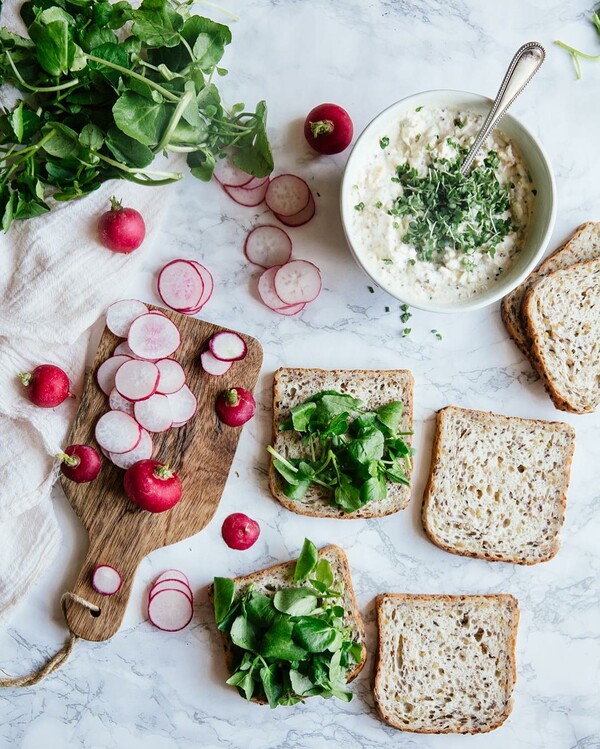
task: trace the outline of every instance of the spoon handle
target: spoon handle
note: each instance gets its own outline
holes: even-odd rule
[[[519,48],[512,60],[508,68],[490,111],[487,116],[481,129],[461,167],[461,172],[464,176],[468,172],[477,153],[486,139],[540,67],[545,58],[545,49],[539,42],[528,42]]]

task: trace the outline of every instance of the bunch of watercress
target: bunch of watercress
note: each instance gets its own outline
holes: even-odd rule
[[[313,483],[328,490],[331,504],[348,513],[354,512],[369,502],[385,499],[387,495],[387,482],[409,484],[407,475],[413,450],[402,437],[411,433],[400,430],[404,409],[402,402],[395,401],[371,411],[363,410],[361,401],[349,395],[333,391],[322,391],[292,409],[289,418],[279,425],[279,431],[295,431],[300,437],[305,449],[305,458],[285,458],[270,445],[267,449],[274,458],[273,464],[280,477],[284,494],[291,499],[301,499]]]
[[[251,584],[236,597],[234,580],[215,577],[213,591],[215,618],[219,629],[227,634],[234,647],[234,670],[227,683],[236,687],[248,700],[254,697],[266,699],[271,707],[296,704],[306,697],[317,695],[327,698],[334,696],[345,701],[352,700],[352,694],[346,687],[347,673],[362,660],[362,643],[352,639],[351,629],[344,624],[345,611],[340,603],[343,593],[343,581],[335,580],[329,561],[319,557],[315,545],[307,538],[294,568],[293,586],[280,588],[272,597],[259,592]]]
[[[242,103],[226,109],[212,78],[228,72],[217,66],[231,37],[228,27],[189,12],[185,3],[168,0],[146,0],[135,10],[127,0],[30,0],[22,5],[21,15],[28,29],[29,39],[0,28],[0,83],[12,83],[24,97],[13,109],[0,115],[0,221],[6,231],[13,220],[29,218],[48,212],[47,196],[62,201],[84,196],[109,179],[122,178],[146,185],[162,185],[181,178],[181,173],[149,169],[156,153],[185,152],[192,174],[205,181],[211,177],[216,160],[229,151],[236,165],[254,176],[266,176],[274,167],[266,132],[266,105],[261,101],[254,112],[246,112]]]

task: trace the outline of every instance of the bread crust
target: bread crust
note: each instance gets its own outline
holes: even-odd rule
[[[332,512],[329,508],[326,514],[306,508],[301,503],[285,496],[281,490],[277,472],[273,465],[272,457],[269,463],[269,487],[272,494],[277,501],[287,509],[298,514],[310,517],[323,517],[347,520],[353,520],[388,516],[406,508],[410,500],[410,492],[405,501],[389,510],[382,510],[377,508],[377,502],[369,503],[356,512],[352,513],[346,513],[342,510]],[[331,376],[354,375],[360,376],[376,374],[383,375],[387,373],[406,377],[411,389],[411,397],[408,402],[403,404],[412,428],[413,420],[413,405],[414,377],[409,370],[328,370],[317,368],[296,368],[300,371],[317,375],[327,375]],[[278,388],[278,374],[290,368],[283,367],[276,370],[274,377],[273,402],[272,442],[275,445],[278,434],[277,406],[280,396]],[[414,463],[411,457],[411,470]]]
[[[392,599],[408,601],[425,600],[441,601],[451,604],[455,602],[482,599],[504,600],[510,603],[512,618],[512,623],[509,647],[510,677],[510,686],[507,684],[507,692],[512,693],[517,678],[516,663],[516,641],[520,614],[518,600],[511,594],[506,593],[474,595],[415,594],[385,593],[377,596],[376,603],[378,641],[373,692],[375,704],[382,720],[391,726],[404,732],[428,734],[473,734],[487,733],[501,726],[511,714],[513,707],[513,701],[511,696],[506,710],[500,718],[489,726],[485,726],[480,730],[471,730],[457,731],[452,729],[442,730],[430,730],[408,727],[403,724],[398,724],[391,715],[387,713],[380,703],[378,697],[378,687],[383,678],[381,666],[382,655],[382,607],[385,599]]]
[[[441,433],[441,423],[446,413],[451,410],[458,410],[478,414],[484,414],[494,416],[499,415],[492,412],[479,411],[474,409],[464,409],[454,406],[447,406],[437,411],[436,422],[436,429],[432,449],[432,456],[430,470],[424,491],[421,512],[421,518],[424,531],[430,541],[443,550],[453,554],[493,562],[500,562],[518,564],[526,566],[547,562],[554,558],[560,549],[560,540],[557,534],[554,545],[546,557],[534,560],[500,557],[488,552],[475,552],[453,548],[440,539],[429,525],[427,518],[427,511],[435,483],[435,468],[440,453]],[[573,427],[563,422],[555,421],[550,422],[538,419],[527,419],[519,417],[504,417],[526,422],[538,422],[544,425],[559,425],[567,430],[572,436],[571,446],[565,467],[566,482],[564,491],[561,493],[559,510],[561,519],[560,528],[564,523],[567,498],[567,488],[569,483],[574,452],[575,431]]]

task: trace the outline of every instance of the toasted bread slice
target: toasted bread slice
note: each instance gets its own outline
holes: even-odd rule
[[[501,561],[528,565],[550,560],[559,549],[559,532],[563,523],[575,435],[573,428],[567,424],[503,416],[487,412],[448,407],[438,412],[431,467],[422,507],[422,521],[426,534],[435,544],[452,553],[495,561]]]
[[[377,609],[379,642],[374,691],[376,705],[383,720],[392,726],[404,731],[424,733],[481,733],[493,730],[504,722],[512,710],[512,692],[516,679],[515,647],[519,616],[518,603],[514,597],[506,594],[465,596],[385,594],[377,597]]]
[[[300,457],[306,455],[299,437],[293,432],[280,432],[277,426],[289,416],[291,408],[303,402],[306,398],[325,390],[333,390],[348,394],[363,401],[365,410],[372,410],[392,401],[400,401],[405,405],[401,431],[412,431],[414,378],[408,370],[333,370],[290,368],[279,368],[274,376],[273,426],[273,445],[276,451],[286,457]],[[279,478],[271,460],[269,477],[271,493],[284,507],[297,513],[314,517],[325,517],[351,519],[386,516],[405,508],[410,500],[410,486],[388,483],[387,497],[383,500],[371,502],[350,515],[330,504],[328,490],[313,484],[301,500],[288,499],[282,491]],[[405,438],[410,445],[410,435]]]

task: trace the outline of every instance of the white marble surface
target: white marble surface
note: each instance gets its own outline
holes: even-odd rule
[[[205,311],[206,319],[242,329],[262,340],[266,356],[258,389],[259,415],[245,429],[218,513],[202,534],[151,555],[141,564],[122,631],[103,644],[80,643],[68,665],[34,689],[0,693],[0,747],[171,749],[193,747],[317,749],[324,747],[480,748],[589,749],[600,746],[600,416],[568,416],[555,411],[529,366],[502,328],[497,306],[475,313],[443,317],[414,312],[411,337],[402,340],[398,305],[381,291],[372,294],[344,244],[337,207],[338,189],[345,156],[316,158],[303,143],[299,123],[311,107],[321,101],[336,100],[351,112],[358,133],[379,110],[400,97],[432,87],[463,88],[493,95],[508,59],[521,43],[534,37],[548,46],[549,60],[514,110],[543,141],[555,168],[560,203],[552,247],[565,238],[581,221],[599,218],[600,182],[598,178],[599,64],[585,64],[583,80],[576,83],[568,56],[551,45],[556,36],[598,51],[594,30],[587,24],[588,1],[505,0],[496,3],[479,0],[256,0],[252,3],[231,0],[227,6],[240,15],[226,62],[232,75],[220,82],[230,101],[267,99],[270,107],[270,129],[278,170],[292,170],[308,178],[318,197],[318,215],[309,226],[292,231],[296,254],[316,261],[323,270],[324,292],[300,317],[285,319],[268,312],[256,299],[253,273],[240,253],[243,236],[263,212],[234,206],[217,187],[186,179],[180,186],[157,250],[146,257],[144,271],[131,280],[131,294],[154,302],[153,276],[163,261],[180,256],[196,257],[214,270],[218,289]],[[265,476],[272,371],[280,365],[335,367],[411,368],[416,378],[416,471],[411,504],[406,511],[381,520],[347,522],[304,519],[280,508],[268,493]],[[562,548],[554,561],[531,568],[471,560],[447,554],[425,540],[419,521],[420,501],[429,461],[435,410],[450,403],[522,416],[567,420],[577,428],[577,443]],[[319,544],[336,541],[348,550],[358,600],[368,625],[369,663],[354,686],[355,698],[350,704],[314,699],[294,708],[269,709],[244,703],[224,682],[225,672],[205,593],[212,576],[245,573],[296,555],[306,534]],[[521,600],[521,622],[517,644],[518,672],[514,712],[502,729],[478,738],[409,735],[390,730],[375,715],[371,690],[375,595],[383,591],[466,593],[512,592]],[[57,601],[73,582],[87,546],[85,535],[58,488],[53,497],[64,533],[63,552],[0,637],[0,663],[10,672],[23,672],[59,647],[66,633]],[[172,565],[187,571],[196,592],[197,607],[192,625],[180,634],[160,633],[145,620],[143,605],[147,587],[155,574]],[[218,532],[224,516],[242,510],[261,521],[262,537],[252,549],[241,554],[226,549]],[[440,342],[430,333],[432,327],[444,333]]]

